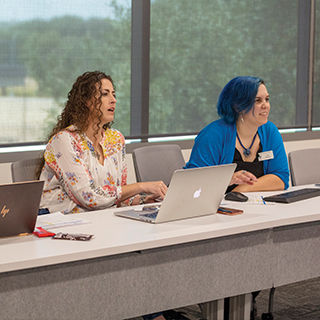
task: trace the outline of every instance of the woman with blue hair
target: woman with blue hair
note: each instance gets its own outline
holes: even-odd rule
[[[264,82],[261,78],[246,76],[240,76],[229,81],[220,94],[217,106],[218,115],[222,118],[207,125],[196,137],[189,161],[184,168],[191,168],[236,163],[237,167],[226,192],[234,191],[243,192],[280,190],[287,189],[289,185],[289,168],[282,138],[276,126],[267,119],[270,111],[269,95]],[[260,291],[251,293],[254,301]],[[254,319],[255,307],[251,313],[250,319]],[[228,310],[228,298],[225,302],[225,311]],[[228,319],[228,312],[225,312],[225,319]]]
[[[286,153],[284,147],[282,138],[276,126],[267,119],[270,111],[269,95],[264,82],[261,78],[246,76],[240,76],[229,81],[220,94],[217,109],[220,119],[211,123],[201,130],[196,138],[189,161],[184,168],[191,168],[236,163],[237,167],[228,187],[227,192],[232,190],[240,192],[280,190],[287,189],[289,185],[289,171]]]

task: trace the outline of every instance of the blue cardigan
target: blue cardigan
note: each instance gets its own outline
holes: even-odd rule
[[[211,123],[201,130],[196,139],[189,160],[184,168],[190,168],[225,164],[233,163],[236,141],[236,124],[227,124],[224,120],[220,119]],[[274,158],[272,159],[263,161],[264,174],[273,174],[278,176],[285,184],[285,189],[287,189],[289,185],[289,171],[287,158],[282,138],[277,128],[273,123],[268,121],[268,122],[258,128],[258,133],[262,147],[262,152],[273,151]]]

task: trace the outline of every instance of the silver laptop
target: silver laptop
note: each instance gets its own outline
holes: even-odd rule
[[[150,204],[142,206],[134,206],[127,210],[117,212],[113,213],[118,216],[139,220],[152,223],[159,223],[201,216],[216,213],[236,167],[236,164],[229,164],[214,166],[197,168],[176,170],[173,175],[166,195],[161,204]]]
[[[22,182],[0,185],[0,237],[4,237],[29,234],[33,232],[35,227],[44,181],[31,181],[29,182]]]

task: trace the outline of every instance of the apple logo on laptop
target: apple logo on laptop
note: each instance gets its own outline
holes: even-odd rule
[[[199,198],[200,196],[200,194],[202,190],[200,187],[199,189],[195,191],[193,197],[195,198]]]

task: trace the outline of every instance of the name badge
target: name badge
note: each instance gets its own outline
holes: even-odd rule
[[[261,161],[269,160],[274,158],[273,152],[272,150],[270,151],[262,152],[258,153],[259,157],[258,160]]]

